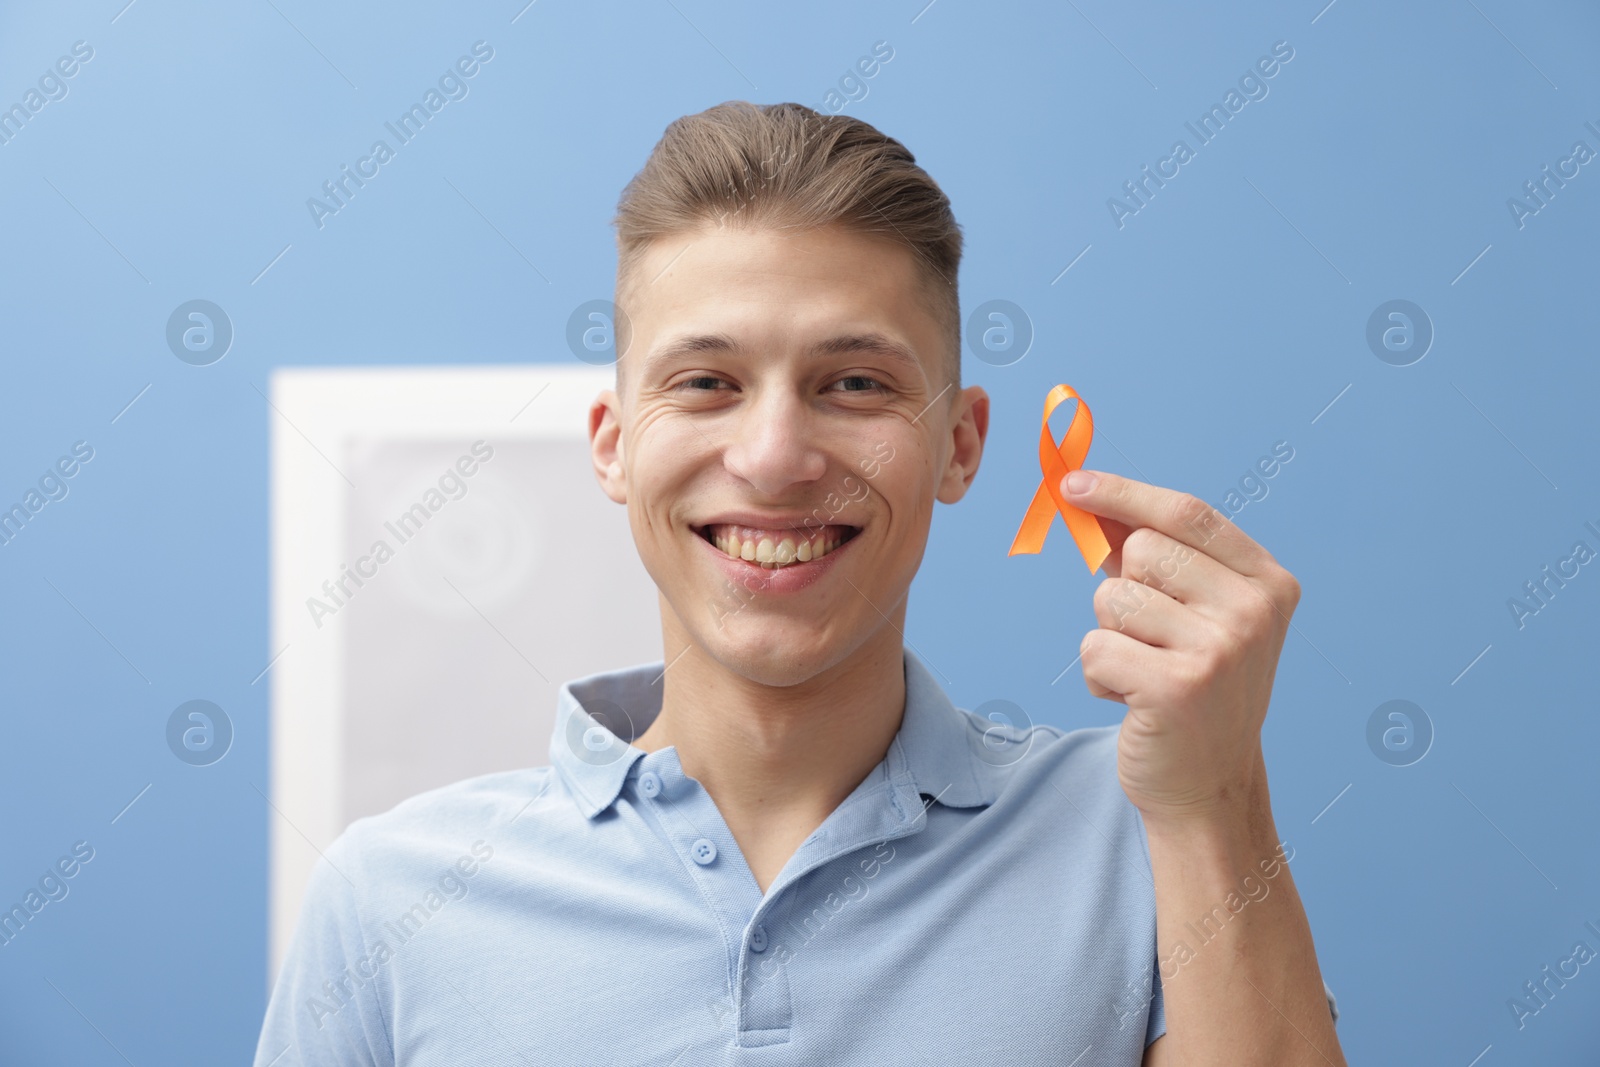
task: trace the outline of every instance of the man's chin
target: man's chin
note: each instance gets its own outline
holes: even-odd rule
[[[787,687],[803,683],[835,665],[848,655],[847,642],[825,632],[808,631],[791,625],[770,626],[753,619],[743,620],[726,620],[720,628],[715,625],[700,635],[700,645],[723,669],[757,684],[774,687]]]

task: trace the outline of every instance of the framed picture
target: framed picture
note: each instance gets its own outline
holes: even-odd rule
[[[593,475],[586,434],[587,409],[598,391],[614,384],[611,368],[525,365],[278,369],[271,378],[271,821],[269,982],[275,976],[294,930],[307,879],[322,851],[355,819],[384,811],[407,797],[475,775],[547,763],[558,687],[571,678],[662,658],[656,589],[634,550],[625,510],[604,496]]]

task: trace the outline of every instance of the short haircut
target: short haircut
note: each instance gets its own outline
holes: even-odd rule
[[[940,326],[943,342],[942,363],[954,397],[960,386],[960,312],[957,280],[963,237],[946,195],[902,144],[855,117],[823,114],[795,102],[761,105],[735,99],[671,122],[644,165],[623,190],[614,221],[618,241],[616,351],[624,354],[632,340],[627,311],[645,280],[638,278],[640,261],[656,239],[686,233],[712,223],[751,230],[792,228],[803,230],[837,223],[852,232],[892,240],[913,252],[921,279],[920,296]]]

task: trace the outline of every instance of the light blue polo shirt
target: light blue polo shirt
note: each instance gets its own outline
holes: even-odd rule
[[[459,1064],[876,1067],[938,1063],[1029,1065],[1139,1065],[1146,1045],[1165,1032],[1150,859],[1142,822],[1116,779],[1116,726],[1067,732],[1049,726],[1011,727],[954,707],[920,659],[906,651],[904,719],[884,759],[806,840],[763,895],[710,795],[682,770],[674,746],[648,753],[631,745],[661,710],[662,662],[589,676],[561,686],[549,766],[486,775],[425,793],[349,826],[314,869],[290,952],[274,988],[257,1051],[256,1065]]]

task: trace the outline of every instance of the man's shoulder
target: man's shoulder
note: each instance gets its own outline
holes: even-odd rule
[[[481,854],[506,840],[516,823],[518,833],[532,825],[541,801],[560,788],[559,778],[549,765],[479,775],[415,794],[383,812],[358,818],[345,828],[326,853],[329,862],[357,886],[380,884],[425,868],[455,863],[461,855]]]
[[[1136,811],[1120,785],[1117,768],[1119,725],[1067,728],[1043,723],[1007,722],[1012,714],[990,719],[988,707],[977,711],[957,709],[968,726],[974,769],[997,802],[1011,800],[1045,818],[1054,809],[1077,812],[1102,826],[1137,823]]]
[[[1127,802],[1117,775],[1119,725],[1067,728],[1046,724],[1035,724],[1022,731],[1018,746],[1025,751],[1018,761],[1019,766],[1038,775],[1047,776],[1058,789],[1065,790],[1073,800],[1097,795],[1107,800]]]
[[[1028,721],[1023,709],[1009,704],[1001,709],[985,705],[976,710],[957,707],[956,711],[968,728],[970,743],[982,764],[999,769],[1015,768],[1036,771],[1068,771],[1076,776],[1103,779],[1108,768],[1114,779],[1120,725],[1068,728]]]
[[[1052,758],[1102,762],[1115,757],[1120,725],[1067,728],[1041,723],[1028,727],[1041,751],[1049,749]]]

